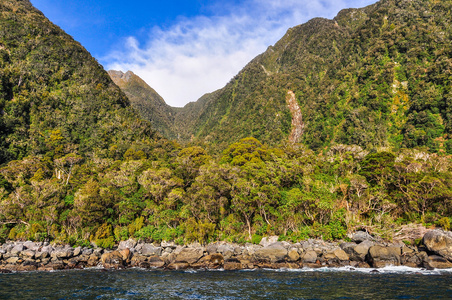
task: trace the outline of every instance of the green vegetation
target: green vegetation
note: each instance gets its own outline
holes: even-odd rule
[[[20,161],[11,161],[0,170],[3,175],[0,207],[1,239],[54,240],[82,244],[91,241],[106,247],[112,247],[115,242],[133,237],[151,241],[174,240],[181,243],[223,240],[258,243],[264,235],[280,235],[280,239],[294,241],[311,237],[321,237],[328,240],[345,238],[347,231],[364,226],[377,234],[384,234],[397,225],[416,222],[449,228],[452,203],[452,159],[412,148],[394,152],[389,150],[368,152],[357,146],[335,145],[326,152],[314,152],[301,145],[282,145],[278,148],[271,148],[250,137],[230,145],[219,157],[210,157],[202,147],[173,148],[169,155],[149,158],[124,156],[118,159],[96,157],[74,163],[71,178],[61,180],[54,171],[56,164],[47,162],[45,156],[30,156]]]
[[[368,149],[375,147],[391,147],[400,148],[428,147],[430,152],[444,152],[452,154],[451,88],[452,84],[450,57],[452,52],[451,1],[417,0],[407,1],[383,0],[366,8],[343,10],[332,20],[318,18],[290,29],[282,39],[252,61],[222,89],[182,108],[174,111],[175,117],[173,127],[164,129],[171,132],[167,137],[179,137],[181,141],[193,141],[204,144],[209,151],[221,151],[239,139],[251,136],[271,146],[286,140],[290,133],[291,123],[290,113],[285,100],[288,91],[294,92],[302,113],[305,128],[301,141],[311,149],[319,150],[337,143],[355,145]]]
[[[278,235],[280,239],[293,241],[319,236],[327,240],[344,239],[348,231],[362,228],[390,239],[395,227],[413,222],[450,229],[452,202],[452,169],[449,110],[450,79],[450,1],[384,1],[364,9],[343,11],[335,20],[316,19],[290,30],[281,41],[253,61],[222,90],[206,95],[201,101],[178,111],[174,124],[186,124],[181,136],[190,137],[189,128],[194,128],[194,142],[183,146],[159,137],[147,121],[140,120],[125,96],[89,54],[24,0],[3,0],[0,6],[0,241],[8,239],[48,240],[79,245],[95,244],[108,248],[130,237],[151,241],[173,240],[178,243],[226,241],[259,243],[263,236]],[[306,128],[300,143],[285,143],[290,126],[285,99],[288,89],[294,92],[301,107]]]

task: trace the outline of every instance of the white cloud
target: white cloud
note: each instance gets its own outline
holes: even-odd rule
[[[245,0],[240,6],[223,9],[223,13],[211,17],[201,16],[189,19],[179,19],[177,23],[167,29],[155,28],[149,32],[148,41],[141,45],[135,37],[130,37],[125,40],[121,49],[113,51],[104,60],[107,68],[124,71],[131,70],[143,79],[161,95],[170,106],[182,106],[191,101],[196,101],[204,94],[221,88],[251,60],[282,37],[287,29],[296,25],[301,24],[316,16],[332,18],[340,9],[350,7],[361,7],[375,2],[375,0],[345,0],[341,1],[333,0]],[[221,6],[217,3],[213,10]]]

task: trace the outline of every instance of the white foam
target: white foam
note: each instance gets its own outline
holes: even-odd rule
[[[436,269],[430,270],[418,268],[414,268],[403,266],[387,266],[383,268],[356,268],[348,266],[344,267],[333,268],[329,267],[315,268],[287,269],[272,270],[278,272],[351,272],[371,274],[416,274],[429,275],[450,274],[452,273],[452,269]]]

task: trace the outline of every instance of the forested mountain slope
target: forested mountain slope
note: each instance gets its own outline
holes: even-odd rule
[[[26,0],[3,0],[0,4],[0,164],[16,159],[21,159],[29,155],[45,155],[50,161],[69,154],[86,156],[97,152],[101,155],[121,155],[136,141],[154,138],[154,132],[151,128],[149,122],[142,121],[130,107],[129,101],[122,91],[115,85],[102,67],[81,45],[48,20]]]
[[[189,133],[180,135],[182,140],[193,139],[204,142],[212,148],[221,149],[240,138],[252,136],[268,144],[276,144],[287,139],[292,129],[292,115],[288,107],[288,97],[293,91],[301,110],[302,134],[300,140],[314,150],[336,143],[356,144],[366,148],[386,146],[405,147],[427,146],[431,151],[446,151],[452,154],[451,93],[451,33],[451,1],[419,0],[383,0],[375,4],[361,9],[347,9],[342,11],[332,20],[318,18],[288,30],[287,34],[277,43],[252,61],[222,89],[217,92],[201,105],[194,103],[179,111],[175,121],[174,131]],[[186,113],[195,106],[200,111],[195,114]]]

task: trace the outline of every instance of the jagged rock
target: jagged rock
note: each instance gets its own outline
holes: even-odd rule
[[[84,248],[82,251],[82,255],[86,255],[88,256],[92,254],[93,254],[94,250],[93,252],[93,249],[89,248]]]
[[[256,249],[254,255],[253,254],[254,260],[262,262],[269,262],[273,263],[281,261],[284,261],[288,253],[287,249],[285,248],[281,242],[276,242],[264,247],[263,247]]]
[[[41,243],[38,243],[30,241],[25,241],[27,242],[24,242],[23,246],[27,249],[35,251],[38,251],[39,249],[42,245]]]
[[[71,258],[73,255],[73,249],[69,247],[64,247],[66,248],[59,249],[55,249],[51,254],[52,257],[56,257],[60,259],[64,259]]]
[[[119,243],[118,250],[129,249],[134,249],[137,244],[137,241],[134,239],[131,238],[125,241],[122,241]]]
[[[369,259],[372,266],[378,268],[384,267],[390,265],[396,266],[400,265],[401,259],[401,248],[396,246],[392,246],[386,247],[378,245],[370,247],[369,252]]]
[[[99,256],[98,256],[94,253],[90,255],[87,263],[89,267],[90,266],[97,266],[99,262]]]
[[[428,250],[449,260],[452,261],[452,232],[448,231],[440,230],[430,230],[424,235],[423,239],[423,243],[427,248]]]
[[[160,268],[164,266],[165,264],[165,262],[158,256],[152,256],[148,258],[149,267],[158,268]]]
[[[349,259],[349,257],[345,251],[341,249],[335,249],[333,253],[336,257],[337,258],[341,261],[348,261]]]
[[[206,250],[208,254],[211,254],[218,253],[218,243],[216,242],[217,243],[212,243],[208,245],[207,244]]]
[[[201,248],[185,248],[178,254],[177,255],[175,261],[178,262],[187,262],[188,264],[192,264],[197,262],[203,255],[203,249]]]
[[[22,260],[21,258],[17,257],[11,257],[7,259],[6,262],[6,263],[11,264],[17,264],[21,262]]]
[[[130,259],[132,252],[127,248],[120,250],[119,252],[121,255],[124,261],[126,261]],[[119,248],[118,249],[119,251]]]
[[[269,245],[277,242],[279,237],[277,236],[271,236],[269,237],[263,237],[260,242],[259,244],[264,247],[270,246]]]
[[[424,265],[426,267],[430,269],[433,268],[439,269],[443,269],[452,268],[452,263],[445,258],[441,256],[435,255],[433,255],[428,257]]]
[[[352,261],[364,262],[367,254],[370,247],[374,245],[374,243],[370,241],[364,241],[359,244],[349,242],[340,244],[340,248],[344,251],[346,252],[346,253]]]
[[[224,264],[224,256],[219,253],[214,253],[201,258],[198,262],[201,265],[206,268],[211,269],[215,269],[223,266]]]
[[[151,256],[156,255],[160,256],[162,252],[162,248],[160,247],[155,247],[154,245],[145,243],[147,244],[143,244],[143,245],[141,249],[141,254],[147,256]]]
[[[373,242],[374,238],[366,232],[364,231],[357,231],[352,235],[351,239],[353,242],[360,243],[368,240]]]
[[[11,249],[10,254],[14,256],[18,256],[20,252],[21,252],[25,249],[24,248],[23,244],[18,244],[16,245]]]
[[[288,257],[288,261],[293,262],[295,262],[299,260],[300,259],[300,255],[297,248],[290,248],[287,255]]]
[[[73,256],[79,256],[82,252],[82,248],[80,247],[78,247],[74,249],[73,252]]]
[[[39,252],[35,253],[35,258],[38,259],[44,259],[50,257],[50,253],[48,252]]]
[[[169,248],[173,249],[177,247],[176,246],[174,242],[172,242],[162,241],[161,246],[163,248]]]
[[[242,270],[243,268],[243,267],[240,261],[236,259],[229,259],[224,261],[224,269],[227,270]]]
[[[122,254],[118,251],[113,251],[108,253],[104,253],[101,257],[101,261],[104,268],[116,268],[116,269],[123,266],[124,262]]]
[[[235,249],[234,245],[227,243],[219,243],[217,246],[216,250],[217,250],[216,252],[220,253],[225,257],[223,258],[228,259],[231,257],[235,254]]]
[[[317,252],[313,251],[314,250],[310,250],[305,252],[302,258],[302,261],[306,263],[315,263],[317,260]]]
[[[31,259],[35,258],[35,251],[31,250],[25,250],[21,252],[20,255],[21,256],[25,258],[29,258]]]
[[[147,261],[147,257],[144,256],[136,253],[132,256],[131,261],[131,266],[140,267],[142,267],[142,264]]]
[[[176,262],[174,263],[170,263],[172,264],[168,265],[168,269],[173,270],[180,270],[187,269],[189,266],[189,264],[185,262]]]

